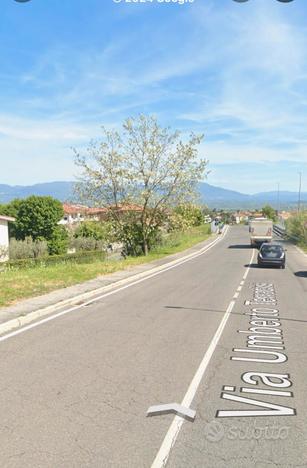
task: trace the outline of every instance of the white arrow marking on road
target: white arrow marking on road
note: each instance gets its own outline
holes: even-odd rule
[[[169,403],[171,404],[167,404],[152,406],[148,409],[147,413],[147,417],[172,413],[182,417],[188,420],[193,422],[195,419],[196,413],[197,412],[193,410],[184,406],[180,405],[177,403]]]

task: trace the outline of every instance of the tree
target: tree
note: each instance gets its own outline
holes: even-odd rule
[[[20,199],[15,199],[13,200],[7,204],[0,205],[0,215],[8,216],[16,218],[18,217],[18,212],[20,205],[23,201]],[[10,238],[15,237],[16,237],[16,224],[14,223],[9,223],[9,234]]]
[[[63,208],[61,202],[49,196],[32,196],[20,201],[16,216],[16,238],[23,240],[27,237],[31,236],[33,240],[40,239],[51,240],[53,236],[58,223],[64,214]]]
[[[69,244],[69,235],[67,231],[64,226],[57,226],[59,225],[55,226],[51,236],[48,240],[47,243],[50,256],[51,255],[58,255],[67,253],[67,249]]]
[[[231,213],[229,211],[225,211],[221,213],[222,221],[224,223],[229,224],[231,220]]]
[[[19,208],[22,201],[21,199],[15,199],[10,202],[6,204],[1,204],[0,207],[0,213],[1,215],[15,217],[16,219],[18,212]]]
[[[179,215],[181,215],[187,222],[190,227],[202,225],[204,221],[204,216],[202,210],[202,208],[192,203],[182,203],[175,208],[174,212]]]
[[[265,205],[262,209],[262,211],[263,215],[270,219],[274,221],[278,220],[277,219],[276,210],[275,212],[274,208],[269,205]]]
[[[101,141],[91,143],[85,154],[79,154],[75,149],[76,163],[82,170],[78,191],[79,195],[97,205],[108,207],[114,221],[119,229],[123,229],[126,223],[121,213],[121,208],[132,204],[139,209],[130,209],[130,218],[133,214],[133,222],[139,225],[142,248],[143,253],[147,255],[150,245],[150,239],[163,223],[164,215],[170,207],[175,206],[184,201],[191,200],[196,188],[197,183],[204,175],[207,161],[198,157],[198,147],[204,137],[191,134],[187,142],[183,142],[178,131],[173,132],[168,128],[162,128],[154,117],[141,115],[137,118],[129,118],[123,124],[122,132],[108,130],[103,127],[103,137]]]

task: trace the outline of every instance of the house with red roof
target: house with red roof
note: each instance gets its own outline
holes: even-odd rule
[[[91,208],[84,205],[64,203],[63,205],[64,215],[62,219],[60,220],[59,224],[64,225],[71,225],[80,223],[84,221],[99,221],[106,218],[107,212],[108,210],[105,208]]]
[[[59,224],[64,225],[71,226],[86,221],[103,221],[107,220],[110,216],[111,212],[122,215],[126,213],[133,212],[141,212],[143,207],[133,204],[121,204],[107,208],[95,207],[89,207],[85,205],[64,203],[63,206],[64,213],[64,217],[60,220]]]

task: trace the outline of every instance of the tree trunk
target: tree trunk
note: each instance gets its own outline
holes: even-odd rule
[[[142,247],[143,253],[146,257],[147,256],[149,252],[148,242],[146,238],[145,240],[144,238]]]

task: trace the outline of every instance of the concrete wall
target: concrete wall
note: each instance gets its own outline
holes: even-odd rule
[[[8,260],[8,256],[1,256],[2,251],[3,247],[4,249],[8,249],[9,243],[8,226],[8,222],[3,220],[0,220],[0,262],[2,262]]]

